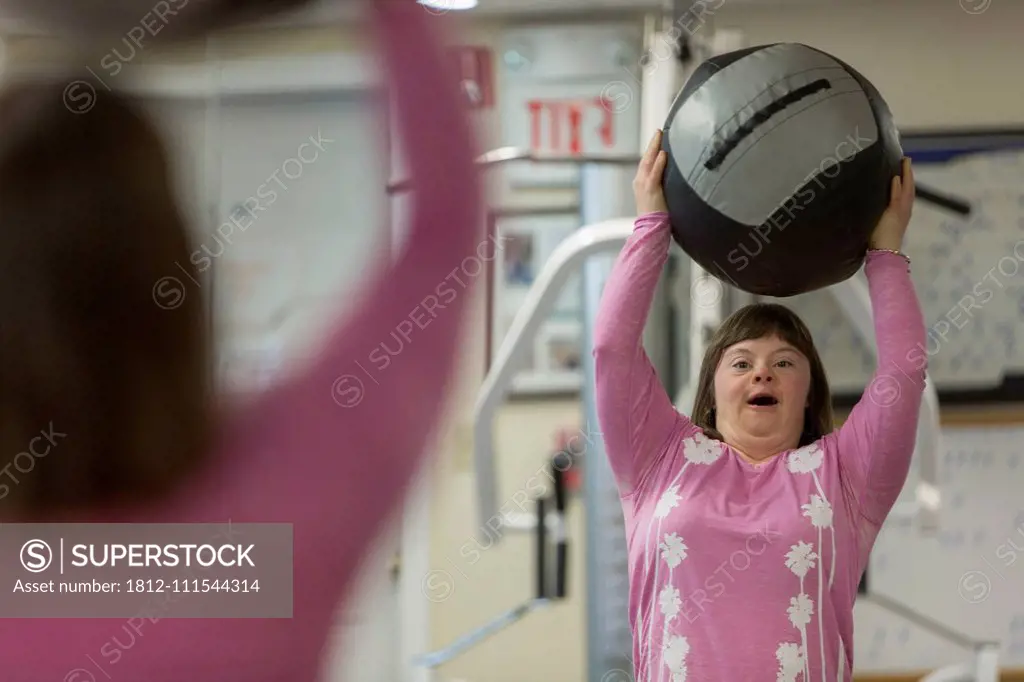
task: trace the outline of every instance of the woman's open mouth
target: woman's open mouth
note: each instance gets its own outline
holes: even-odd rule
[[[747,401],[748,406],[761,410],[767,409],[771,409],[777,406],[779,402],[778,399],[773,396],[766,394],[755,396]]]

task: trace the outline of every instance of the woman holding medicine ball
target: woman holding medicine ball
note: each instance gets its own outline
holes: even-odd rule
[[[902,176],[892,179],[890,204],[873,232],[866,262],[878,349],[878,368],[867,390],[844,424],[835,431],[827,376],[807,328],[793,312],[778,304],[757,304],[740,309],[721,324],[704,355],[692,417],[676,412],[642,346],[642,332],[672,239],[661,181],[666,162],[659,133],[647,149],[634,183],[639,218],[606,283],[595,331],[597,405],[607,454],[618,485],[627,526],[635,677],[646,682],[701,680],[797,681],[852,680],[853,604],[870,549],[905,482],[913,453],[926,369],[912,354],[925,340],[922,312],[909,275],[909,260],[900,250],[915,197],[910,160],[903,161]]]

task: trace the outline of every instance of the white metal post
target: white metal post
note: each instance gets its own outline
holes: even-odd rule
[[[424,474],[431,469],[427,465],[413,481],[410,491],[404,502],[399,531],[398,551],[400,558],[396,601],[398,610],[397,619],[399,626],[399,659],[400,682],[432,682],[432,670],[414,664],[414,658],[431,649],[432,644],[430,636],[431,603],[423,594],[422,581],[430,570],[432,478]],[[396,254],[405,238],[414,197],[410,192],[392,194],[388,203],[388,213],[392,254]],[[391,118],[389,141],[389,171],[392,179],[408,177],[402,142],[397,135],[398,127],[394,107],[389,107]],[[432,454],[422,460],[432,462]]]
[[[696,263],[691,261],[689,283],[689,367],[686,383],[677,402],[677,408],[688,414],[692,411],[697,383],[704,354],[711,337],[728,313],[726,309],[729,300],[726,294],[726,284],[711,275]],[[708,35],[698,35],[707,57],[743,48],[744,44],[743,34],[738,31],[719,31]],[[687,79],[693,71],[689,70],[685,75]]]
[[[586,646],[587,664],[586,679],[590,682],[607,682],[609,672],[629,667],[629,656],[632,650],[629,622],[628,559],[624,523],[618,491],[601,439],[597,437],[587,444],[583,472],[583,499],[585,510],[586,615],[587,623]],[[582,222],[587,225],[622,217],[631,224],[634,211],[630,180],[636,171],[626,166],[583,164],[580,171],[580,201]],[[614,263],[615,253],[606,253],[592,256],[583,263],[581,276],[582,308],[583,425],[586,433],[599,433],[593,353],[593,333],[604,285]]]
[[[640,74],[640,96],[634,99],[640,103],[640,137],[638,141],[638,150],[641,154],[658,129],[663,129],[674,98],[681,84],[681,67],[675,53],[675,41],[670,24],[671,16],[648,15],[645,21],[644,47],[646,54]],[[673,358],[679,353],[673,344],[671,300],[669,282],[663,277],[655,292],[644,333],[643,341],[648,354],[659,375],[666,381],[666,387],[672,389],[677,378],[671,375]]]
[[[976,671],[975,669],[976,682],[999,682],[1000,675],[999,670],[999,655],[1000,647],[998,643],[994,642],[986,642],[979,645],[976,651]]]

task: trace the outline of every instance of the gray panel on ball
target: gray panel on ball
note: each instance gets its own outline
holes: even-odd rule
[[[842,170],[842,163],[878,140],[877,125],[869,100],[857,81],[839,63],[823,53],[798,44],[772,45],[741,58],[709,77],[678,110],[669,125],[668,136],[674,163],[700,198],[724,216],[745,225],[761,225],[800,188],[823,172],[832,178]],[[714,171],[704,166],[723,142],[733,135],[758,112],[791,93],[823,79],[828,81],[829,87],[805,96],[771,116],[737,144]]]

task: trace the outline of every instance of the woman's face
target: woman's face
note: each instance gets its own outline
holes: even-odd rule
[[[716,369],[714,382],[716,414],[716,427],[726,441],[743,448],[744,444],[762,444],[777,447],[779,451],[797,446],[803,429],[811,378],[810,363],[804,355],[776,335],[741,342],[726,348]]]

